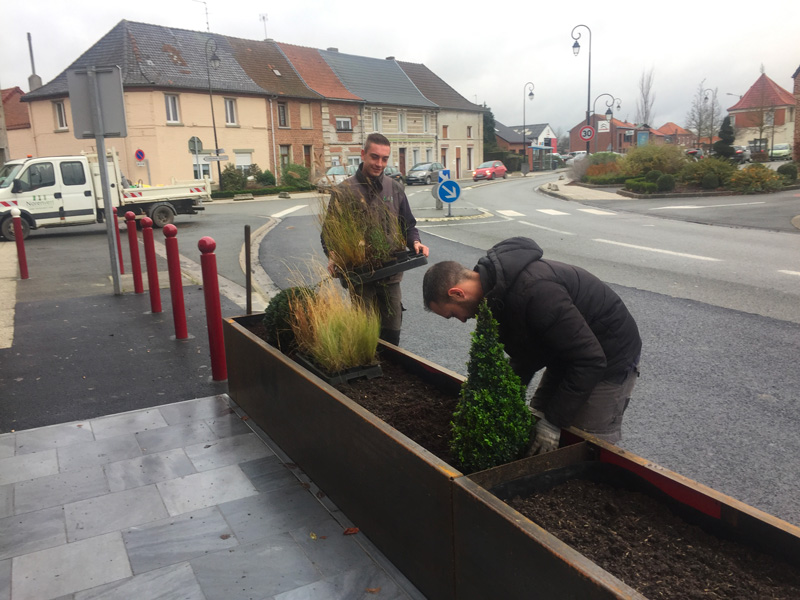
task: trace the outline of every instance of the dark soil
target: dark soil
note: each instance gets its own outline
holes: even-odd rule
[[[716,537],[672,514],[663,504],[643,494],[587,481],[575,479],[546,492],[510,501],[511,506],[650,599],[673,599],[800,600],[800,570],[745,546]],[[447,463],[455,466],[449,451],[450,423],[458,399],[417,378],[393,362],[381,361],[383,376],[372,380],[360,379],[335,386],[338,390]]]
[[[734,542],[720,539],[672,514],[663,504],[644,494],[621,489],[606,484],[574,479],[545,492],[509,501],[511,506],[650,599],[726,599],[749,600],[775,599],[800,600],[800,571],[772,557]]]

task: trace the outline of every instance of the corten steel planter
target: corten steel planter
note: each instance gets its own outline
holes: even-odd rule
[[[535,489],[547,489],[574,477],[590,479],[641,491],[659,499],[684,519],[718,535],[732,539],[800,566],[800,528],[783,521],[691,480],[595,438],[570,429],[561,436],[584,440],[545,455],[528,458],[454,480],[454,537],[456,596],[461,600],[481,600],[487,598],[528,598],[533,588],[541,598],[606,599],[610,598],[641,599],[645,597],[555,537],[503,502],[517,495],[527,495]]]
[[[452,480],[462,474],[354,402],[249,331],[245,326],[261,319],[263,314],[225,319],[223,323],[227,357],[229,395],[247,414],[315,483],[418,589],[430,599],[453,599],[455,587],[453,557]],[[382,357],[408,365],[440,386],[450,386],[457,394],[463,378],[393,346],[381,344]]]

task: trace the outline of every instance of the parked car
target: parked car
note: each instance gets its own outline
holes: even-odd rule
[[[752,160],[752,153],[749,147],[745,146],[740,146],[736,145],[738,146],[734,146],[735,154],[733,158],[738,162],[742,163],[751,162]]]
[[[791,146],[787,143],[782,143],[780,144],[775,144],[769,152],[769,156],[771,160],[791,160],[792,158]]]
[[[473,180],[485,179],[492,180],[499,177],[506,178],[507,176],[507,168],[500,160],[493,160],[491,161],[487,161],[479,165],[473,172]]]
[[[330,190],[333,186],[337,185],[356,173],[358,167],[355,165],[336,165],[329,168],[324,176],[317,180],[316,184],[318,191],[322,192]]]
[[[424,163],[419,163],[413,166],[406,176],[406,185],[412,185],[417,183],[424,184],[430,184],[433,182],[438,182],[439,171],[444,169],[443,164],[436,162],[426,162]]]
[[[690,158],[695,160],[699,160],[705,158],[705,152],[700,148],[690,148],[685,151],[686,155]]]
[[[567,160],[570,158],[574,158],[577,156],[581,155],[585,155],[588,153],[584,150],[579,150],[581,151],[570,151],[567,155]]]
[[[589,156],[585,151],[575,151],[569,153],[565,161],[565,165],[569,166],[573,165],[576,161],[580,161]]]
[[[385,168],[384,174],[389,177],[400,182],[400,183],[405,184],[405,178],[399,168],[390,166]]]

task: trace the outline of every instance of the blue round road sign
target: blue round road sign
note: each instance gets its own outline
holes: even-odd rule
[[[137,149],[135,153],[135,158],[139,161],[140,161],[144,160],[145,156],[143,150],[139,149]]]
[[[451,203],[456,201],[460,197],[461,189],[458,183],[452,180],[447,180],[439,184],[438,189],[439,198],[444,202]]]

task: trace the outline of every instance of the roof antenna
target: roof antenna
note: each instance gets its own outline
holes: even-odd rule
[[[211,33],[210,32],[210,28],[208,16],[207,2],[204,0],[193,0],[193,1],[204,4],[207,28],[207,32]]]
[[[28,79],[28,83],[30,91],[37,89],[42,86],[42,82],[41,77],[36,74],[35,67],[33,50],[32,43],[32,38],[30,33],[28,31],[27,35],[31,65],[31,74]]]
[[[264,28],[264,37],[265,41],[269,39],[267,33],[267,26],[266,24],[268,20],[268,15],[265,13],[263,13],[259,15],[260,20],[263,22]]]

